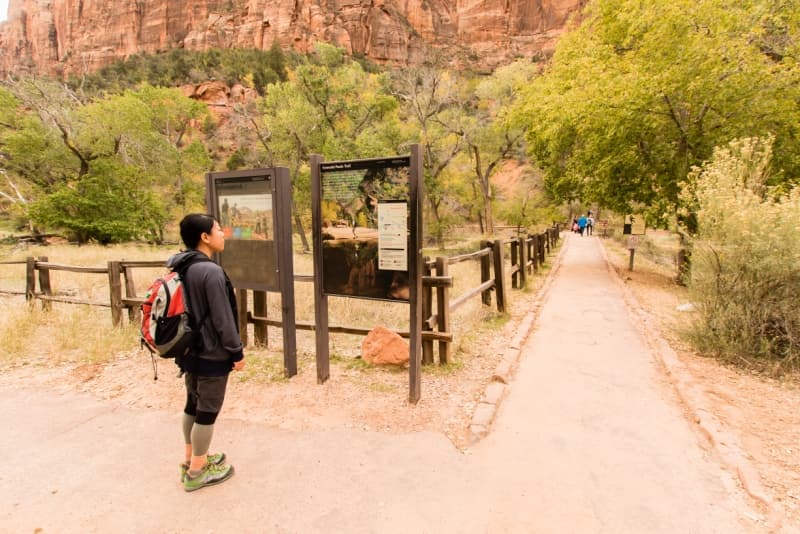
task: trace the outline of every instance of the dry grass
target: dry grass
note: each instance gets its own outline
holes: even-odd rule
[[[107,361],[121,352],[138,346],[137,330],[130,324],[120,328],[112,328],[110,308],[104,307],[59,303],[52,303],[50,311],[44,310],[41,301],[28,305],[22,296],[0,296],[4,310],[0,320],[0,340],[5,348],[2,357],[7,363],[27,365],[33,363],[48,365],[70,362],[90,363]],[[46,257],[54,263],[78,266],[104,267],[109,260],[130,259],[164,259],[169,249],[136,245],[104,247],[100,246],[87,246],[77,247],[65,243],[47,246],[7,247],[0,249],[0,261],[24,260],[28,257]],[[50,271],[51,287],[54,293],[104,303],[110,301],[107,275],[101,274],[73,273],[61,271]],[[0,265],[0,288],[6,290],[25,291],[25,265]],[[137,291],[142,295],[157,271],[141,269],[137,274]]]

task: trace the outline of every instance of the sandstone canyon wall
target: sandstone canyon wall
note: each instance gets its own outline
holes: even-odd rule
[[[587,0],[180,0],[10,0],[8,21],[0,24],[0,75],[48,74],[61,76],[93,71],[116,60],[141,52],[154,53],[178,47],[199,50],[215,47],[252,47],[266,49],[276,40],[286,49],[308,52],[317,41],[332,43],[378,62],[415,65],[427,56],[431,47],[444,50],[453,63],[489,68],[515,57],[528,57],[551,49],[570,15],[581,8]]]

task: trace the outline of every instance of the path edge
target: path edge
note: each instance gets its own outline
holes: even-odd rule
[[[469,427],[469,447],[474,446],[491,432],[492,426],[502,402],[506,395],[520,359],[521,349],[535,329],[537,325],[538,314],[545,304],[549,295],[553,282],[561,266],[563,256],[569,245],[569,239],[560,235],[561,244],[558,253],[554,258],[552,267],[534,299],[530,309],[523,317],[516,329],[516,334],[504,350],[502,359],[495,369],[474,411]]]
[[[744,491],[767,510],[766,524],[770,529],[780,530],[783,524],[783,512],[766,491],[757,470],[748,459],[737,435],[727,430],[713,412],[712,406],[688,368],[679,358],[677,353],[661,335],[661,328],[657,319],[644,308],[609,260],[605,245],[601,240],[599,244],[606,266],[622,293],[625,304],[629,311],[634,323],[642,338],[660,364],[684,408],[688,411],[691,419],[727,468],[734,473]]]

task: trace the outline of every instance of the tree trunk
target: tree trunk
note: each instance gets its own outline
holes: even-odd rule
[[[304,227],[295,202],[292,198],[291,206],[292,212],[295,220],[295,224],[300,236],[303,248],[303,253],[309,253],[311,250],[307,237],[304,230]]]
[[[439,203],[431,196],[427,196],[433,217],[436,223],[435,228],[434,236],[436,245],[440,248],[444,248],[444,243],[443,230],[441,222],[441,218],[438,211]]]
[[[489,235],[494,235],[495,231],[494,227],[492,207],[492,202],[491,191],[486,196],[484,200],[484,207],[486,222],[486,230]]]
[[[691,271],[691,255],[690,242],[687,235],[683,232],[679,232],[680,240],[679,249],[676,258],[677,271],[676,276],[676,283],[684,286],[688,285]]]

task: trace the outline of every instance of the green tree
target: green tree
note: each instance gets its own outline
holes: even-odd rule
[[[126,165],[110,160],[103,160],[82,180],[73,184],[65,184],[31,204],[30,212],[33,219],[50,227],[66,229],[72,232],[80,243],[95,240],[102,244],[140,239],[163,240],[163,226],[168,220],[163,205],[156,192],[150,190],[143,184],[139,169],[132,165]]]
[[[193,125],[209,120],[211,116],[206,105],[184,96],[176,89],[144,85],[137,90],[125,93],[147,105],[150,110],[150,127],[157,133],[156,145],[151,163],[148,167],[154,179],[155,185],[174,192],[173,198],[178,208],[176,215],[181,215],[204,202],[204,184],[197,179],[211,169],[211,161],[201,140],[196,138],[196,131]]]
[[[346,58],[342,49],[319,43],[312,59],[298,66],[290,77],[290,81],[311,107],[324,132],[324,145],[318,148],[325,157],[331,159],[343,159],[356,157],[360,139],[367,135],[397,108],[397,101],[390,93],[386,76],[365,71],[359,63]]]
[[[29,214],[38,222],[71,230],[79,240],[95,239],[104,242],[126,239],[132,236],[161,240],[164,222],[187,208],[187,194],[195,199],[192,204],[202,202],[202,182],[196,178],[211,165],[202,143],[187,139],[190,123],[203,117],[207,112],[204,107],[182,96],[175,90],[146,87],[119,95],[109,95],[85,102],[65,86],[42,80],[26,80],[9,84],[9,90],[22,105],[17,107],[14,122],[0,130],[8,172],[36,188],[36,201],[31,203]],[[174,196],[164,196],[163,190],[176,191]],[[136,216],[128,208],[139,205]]]
[[[266,86],[286,78],[286,57],[277,42],[269,50],[232,48],[195,51],[178,48],[157,54],[137,54],[104,67],[94,73],[87,73],[69,80],[70,87],[75,91],[92,96],[108,93],[119,94],[129,89],[133,89],[144,83],[161,87],[176,87],[184,84],[197,83],[209,80],[222,80],[229,85],[240,83],[253,87],[262,94]]]
[[[548,188],[557,199],[594,201],[624,213],[636,202],[649,207],[651,221],[673,217],[680,205],[680,188],[691,168],[710,158],[714,148],[740,136],[773,135],[775,139],[772,183],[789,183],[800,175],[798,124],[800,120],[800,86],[797,62],[800,14],[792,2],[769,0],[738,2],[730,0],[690,0],[641,2],[634,0],[599,0],[589,5],[581,24],[564,36],[546,73],[531,84],[524,97],[520,116],[529,130],[530,153],[544,169]],[[698,230],[693,214],[680,220],[690,234]]]
[[[307,163],[311,154],[318,153],[330,160],[383,155],[390,145],[400,145],[401,131],[396,115],[397,103],[389,92],[384,75],[364,71],[360,64],[347,58],[342,49],[318,43],[315,55],[288,73],[287,81],[269,86],[259,105],[259,115],[250,115],[249,121],[263,151],[263,159],[267,165],[288,165],[292,177],[295,221],[304,243],[304,248],[309,248],[303,229],[301,212],[310,213],[310,173]]]
[[[405,68],[395,73],[394,88],[395,94],[403,105],[401,117],[418,131],[416,140],[422,145],[425,195],[428,201],[429,213],[433,220],[427,224],[436,243],[440,246],[444,246],[444,236],[453,221],[445,213],[448,189],[443,178],[445,172],[464,147],[464,100],[459,91],[459,80],[451,73],[431,63],[415,67]]]
[[[41,191],[65,180],[65,175],[77,171],[70,154],[65,148],[59,136],[55,135],[44,126],[36,115],[26,111],[21,102],[6,88],[0,87],[0,176],[0,205],[6,206],[20,223],[33,229],[32,222],[28,220],[26,211],[29,201]]]
[[[475,89],[470,116],[469,127],[466,128],[465,140],[473,165],[475,179],[482,197],[483,213],[481,218],[485,223],[485,231],[489,234],[494,234],[494,222],[493,207],[494,195],[491,178],[503,161],[509,159],[519,159],[522,155],[522,143],[525,131],[521,124],[513,118],[518,92],[529,84],[535,73],[535,66],[528,61],[519,61],[499,68],[488,78],[480,82]]]
[[[266,164],[272,166],[281,164],[289,167],[292,181],[293,201],[292,210],[298,232],[305,251],[311,250],[306,236],[302,213],[298,206],[310,206],[310,174],[306,164],[311,152],[318,151],[324,144],[324,133],[313,107],[291,81],[270,86],[260,104],[260,116],[251,120],[266,157]]]
[[[272,71],[277,75],[279,81],[286,81],[288,76],[287,63],[286,57],[279,42],[276,39],[272,44],[268,52],[268,59],[267,63]],[[263,88],[268,84],[262,84]]]

